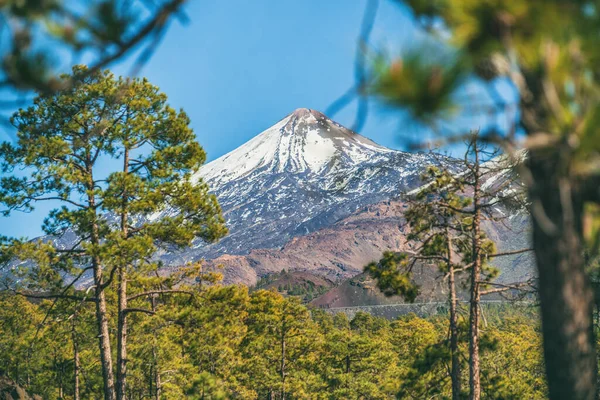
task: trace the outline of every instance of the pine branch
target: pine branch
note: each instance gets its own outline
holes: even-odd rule
[[[196,293],[192,291],[187,290],[173,289],[164,289],[162,290],[154,290],[143,292],[136,294],[133,295],[127,298],[128,301],[130,301],[138,298],[147,296],[155,294],[187,294],[193,297]]]
[[[505,292],[510,290],[527,291],[534,292],[534,289],[532,288],[531,281],[507,284],[503,284],[491,282],[483,281],[478,281],[478,283],[486,285],[496,286],[497,288],[479,292],[482,296],[491,294]],[[526,290],[522,289],[525,287],[530,287],[531,289]]]
[[[127,308],[122,311],[125,315],[130,313],[137,312],[153,315],[155,314],[155,311],[150,310],[141,308]]]
[[[526,249],[522,249],[518,250],[510,251],[499,253],[488,255],[487,256],[488,258],[492,258],[504,256],[520,254],[532,251],[535,250],[532,248],[528,248]]]

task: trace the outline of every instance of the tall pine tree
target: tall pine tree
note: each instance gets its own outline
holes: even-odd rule
[[[4,175],[0,184],[0,199],[9,210],[31,210],[38,202],[51,201],[59,206],[45,218],[43,229],[50,237],[36,241],[10,240],[4,249],[6,255],[28,261],[18,269],[29,289],[44,290],[44,297],[84,299],[72,291],[82,277],[92,274],[94,294],[86,299],[95,302],[105,399],[124,398],[127,372],[127,316],[133,312],[153,313],[149,308],[127,306],[130,300],[142,299],[165,290],[155,282],[154,288],[141,283],[131,295],[130,281],[138,279],[145,284],[145,277],[159,266],[152,256],[160,246],[185,247],[197,238],[213,242],[226,233],[219,205],[204,183],[192,177],[205,160],[205,153],[197,142],[186,114],[169,106],[165,95],[145,79],[115,78],[109,71],[89,73],[84,66],[74,67],[72,76],[62,77],[77,82],[65,91],[35,99],[34,105],[15,114],[12,121],[18,131],[18,143],[3,143],[0,152]],[[58,244],[62,235],[73,235],[77,238],[75,246],[66,249]],[[117,341],[117,378],[115,384],[111,338]],[[117,283],[117,303],[108,300],[107,291]],[[112,333],[109,320],[115,312],[117,316],[117,331]],[[161,216],[157,218],[145,218],[152,214]]]

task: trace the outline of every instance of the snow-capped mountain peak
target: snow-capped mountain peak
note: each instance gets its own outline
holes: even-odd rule
[[[277,256],[267,265],[252,264],[238,269],[224,261],[222,257],[244,256],[256,251],[271,250],[275,252],[295,239],[321,230],[330,228],[367,206],[393,199],[420,185],[420,174],[429,164],[440,163],[440,156],[406,153],[381,146],[333,121],[318,111],[302,108],[289,114],[277,123],[238,148],[202,167],[194,177],[198,180],[202,179],[216,196],[221,206],[230,234],[217,243],[210,244],[197,239],[189,249],[162,251],[155,255],[167,266],[179,266],[202,259],[217,260],[226,267],[225,282],[240,282],[251,283],[268,270],[277,270],[283,267],[277,263]],[[346,276],[357,268],[327,262],[321,274],[333,278]],[[176,214],[176,210],[168,208],[150,215],[136,217],[139,224],[145,219],[151,221]],[[69,248],[74,245],[77,236],[71,231],[58,238],[53,238],[57,244]],[[297,264],[284,266],[293,269],[314,268],[297,259]],[[356,237],[356,243],[369,239]]]
[[[333,121],[318,111],[304,108],[296,110],[240,147],[202,167],[195,177],[203,180],[219,200],[230,234],[217,243],[207,244],[198,238],[190,248],[178,250],[161,250],[156,256],[166,266],[176,268],[189,262],[205,259],[210,264],[223,266],[224,281],[253,284],[260,276],[283,269],[311,271],[334,280],[347,278],[361,271],[363,266],[388,249],[397,250],[403,241],[397,214],[402,212],[398,197],[422,185],[420,174],[431,164],[452,166],[444,156],[419,153],[408,153],[383,147]],[[77,235],[69,230],[59,237],[51,238],[58,247],[71,248],[77,244]],[[169,208],[148,216],[137,216],[136,224],[174,215],[176,210]],[[321,252],[313,252],[317,239],[321,246]],[[366,218],[357,229],[356,218]]]
[[[294,237],[305,235],[333,224],[367,205],[388,200],[420,185],[420,175],[426,166],[440,162],[440,157],[433,157],[427,154],[412,154],[383,147],[333,121],[323,114],[312,109],[300,108],[289,114],[275,124],[236,149],[203,166],[196,175],[198,179],[202,178],[216,195],[223,210],[231,234],[218,243],[209,245],[199,242],[191,249],[180,254],[180,258],[170,260],[175,264],[202,258],[213,259],[222,255],[242,255],[256,249],[273,249],[284,245]]]
[[[206,180],[212,180],[214,185],[240,178],[251,172],[259,170],[268,173],[284,173],[300,174],[319,173],[326,169],[332,169],[342,161],[354,163],[360,163],[377,154],[391,152],[387,148],[380,146],[368,139],[351,131],[328,118],[318,111],[305,108],[299,108],[243,145],[204,166],[198,174]]]

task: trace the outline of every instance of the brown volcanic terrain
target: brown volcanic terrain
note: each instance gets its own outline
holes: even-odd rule
[[[222,265],[224,269],[225,283],[243,283],[250,286],[255,285],[259,277],[278,272],[284,269],[291,271],[304,271],[326,278],[335,282],[340,282],[361,273],[364,265],[381,257],[382,252],[388,250],[399,251],[408,250],[403,231],[401,214],[404,204],[396,201],[388,201],[368,206],[331,226],[307,235],[293,238],[281,248],[252,250],[248,255],[225,255],[206,262],[208,266]]]
[[[337,285],[319,301],[332,306],[398,301],[398,299],[382,299],[372,283],[358,276],[369,262],[380,260],[383,251],[411,251],[411,244],[407,244],[402,217],[405,207],[399,198],[416,190],[422,185],[421,174],[431,164],[459,173],[460,169],[453,159],[432,154],[400,152],[380,146],[332,121],[315,110],[299,109],[238,148],[203,167],[198,174],[218,197],[231,232],[227,237],[215,244],[198,243],[183,252],[162,254],[165,264],[173,267],[205,258],[206,268],[223,267],[224,284],[238,283],[250,286],[276,281],[275,289],[287,287],[296,292],[326,287],[316,278],[323,278]],[[518,207],[504,206],[495,210],[508,219],[485,228],[489,236],[496,241],[500,250],[516,250],[527,246],[527,235],[522,233],[528,222]],[[531,277],[532,264],[525,254],[511,259],[498,260],[497,265],[501,270],[500,282],[513,282]],[[436,279],[436,268],[425,267],[419,271],[413,271],[415,282],[422,284],[420,301],[425,301],[444,296],[443,283]],[[500,188],[506,181],[506,176],[495,172],[486,178],[481,188]],[[491,171],[496,171],[496,161],[492,161]],[[282,277],[282,269],[291,274]]]
[[[342,282],[327,292],[310,302],[311,305],[322,308],[348,307],[406,303],[402,297],[398,296],[387,297],[381,293],[376,286],[376,282],[367,275],[362,272],[361,274]],[[413,273],[413,279],[421,284],[420,293],[414,302],[444,301],[448,298],[446,283],[436,269],[429,266],[417,266]]]
[[[410,251],[412,245],[406,242],[402,216],[405,204],[400,201],[385,201],[365,207],[331,226],[304,236],[294,238],[281,248],[252,250],[248,255],[225,255],[206,262],[208,266],[222,265],[226,283],[242,283],[253,287],[258,279],[284,270],[308,273],[335,282],[339,285],[314,303],[317,305],[342,306],[365,304],[397,303],[402,300],[397,298],[386,299],[378,291],[374,283],[362,274],[363,267],[371,261],[379,260],[384,251]],[[515,216],[505,224],[486,225],[485,229],[489,236],[497,242],[500,251],[522,249],[528,221],[522,216]],[[532,276],[532,263],[529,254],[498,258],[493,264],[501,270],[499,282],[513,282],[527,279]],[[414,280],[422,285],[419,301],[445,298],[445,287],[434,268],[424,266],[414,269]]]

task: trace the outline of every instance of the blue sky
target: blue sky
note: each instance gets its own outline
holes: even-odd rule
[[[325,111],[328,105],[353,84],[353,66],[356,44],[366,0],[355,1],[341,0],[265,1],[230,0],[226,2],[191,1],[186,9],[190,22],[186,24],[174,23],[156,52],[141,72],[168,95],[171,105],[184,109],[189,115],[198,138],[212,160],[239,146],[297,108],[304,107]],[[410,15],[395,2],[381,0],[371,40],[372,46],[394,54],[415,43],[418,36]],[[394,148],[403,148],[403,138],[418,134],[418,128],[399,117],[399,113],[390,113],[372,104],[367,123],[361,133],[381,144]],[[44,205],[30,215],[16,214],[3,222],[0,232],[5,235],[34,237],[41,233],[40,225],[51,205]],[[341,124],[351,126],[356,109],[352,105],[333,118]],[[116,73],[126,75],[130,70],[130,60],[111,66]],[[475,129],[479,121],[469,121]]]
[[[192,1],[186,10],[191,22],[186,25],[174,24],[160,47],[142,73],[165,92],[174,106],[183,107],[190,115],[194,129],[210,160],[230,151],[273,124],[296,108],[303,107],[325,111],[328,105],[353,84],[353,62],[365,1],[330,0],[278,1],[255,1],[233,0],[225,2]],[[413,31],[412,22],[400,8],[387,1],[382,1],[374,34],[374,42],[394,50]],[[393,145],[397,144],[391,132],[394,124],[387,120],[387,129],[380,129],[381,121],[367,125],[364,133],[382,144]],[[353,108],[334,116],[342,124],[353,122]],[[128,72],[127,65],[114,69],[123,74]]]
[[[356,45],[366,0],[340,0],[266,1],[231,0],[226,2],[191,1],[187,8],[188,24],[173,23],[164,41],[141,73],[167,94],[172,105],[184,108],[189,115],[198,138],[212,160],[241,145],[297,108],[304,107],[323,111],[353,84]],[[371,47],[389,54],[399,54],[409,46],[415,46],[424,35],[419,33],[409,12],[396,1],[381,0],[370,42]],[[387,147],[404,148],[403,139],[420,134],[422,129],[401,117],[398,112],[391,113],[371,102],[368,121],[360,133]],[[332,117],[338,122],[350,128],[355,118],[355,103]],[[129,69],[127,61],[112,69],[121,74],[127,74]],[[475,129],[484,121],[470,120],[469,126]]]

